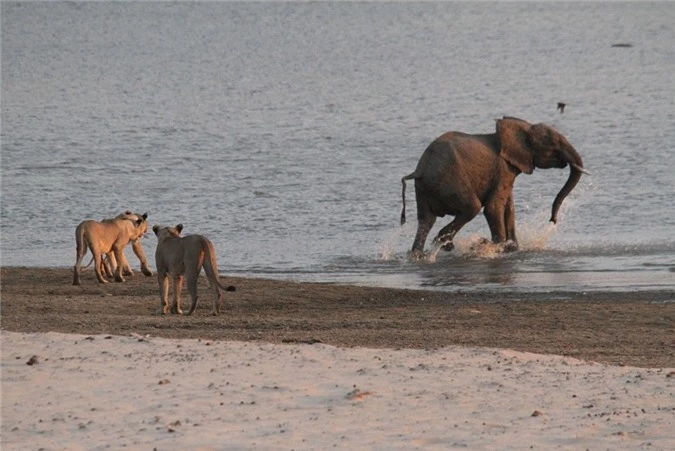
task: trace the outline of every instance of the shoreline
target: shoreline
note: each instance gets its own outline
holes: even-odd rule
[[[81,286],[72,286],[72,268],[1,267],[0,271],[2,303],[1,327],[3,331],[31,333],[48,332],[83,334],[139,335],[157,337],[280,343],[321,343],[345,348],[434,349],[457,345],[461,346],[508,349],[541,354],[558,355],[607,364],[643,367],[675,367],[675,293],[668,291],[608,292],[503,292],[443,292],[427,290],[412,290],[221,276],[222,284],[235,286],[237,291],[225,293],[220,316],[210,317],[211,295],[204,277],[200,278],[198,306],[194,316],[158,316],[159,298],[156,277],[143,277],[138,271],[124,283],[98,284],[91,269],[83,273]],[[186,311],[190,298],[183,292],[183,306]]]

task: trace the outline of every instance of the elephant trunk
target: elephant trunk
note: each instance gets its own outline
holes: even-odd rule
[[[557,217],[558,211],[563,201],[570,192],[572,191],[579,181],[581,176],[584,172],[582,159],[575,149],[570,146],[569,148],[564,151],[562,159],[570,165],[570,174],[566,182],[557,195],[553,203],[552,210],[551,222],[557,223]]]

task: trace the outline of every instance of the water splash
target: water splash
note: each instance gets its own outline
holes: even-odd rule
[[[504,243],[496,244],[478,234],[473,234],[466,238],[455,239],[455,250],[461,256],[466,258],[491,259],[499,258],[504,255],[505,249],[512,243]]]
[[[459,235],[453,240],[454,246],[452,254],[465,258],[490,260],[500,258],[509,253],[510,247],[514,245],[511,242],[496,244],[477,233],[466,236]],[[557,230],[557,225],[547,222],[545,227],[540,226],[544,220],[543,216],[539,218],[535,218],[519,228],[519,249],[526,251],[540,251],[545,249],[547,243]],[[381,240],[377,254],[377,259],[381,261],[389,261],[409,258],[408,253],[400,249],[401,243],[413,238],[416,228],[415,224],[407,224],[386,232]],[[432,264],[436,263],[443,248],[431,240],[430,246],[420,261]]]
[[[381,241],[377,254],[377,260],[390,261],[400,256],[397,248],[404,238],[410,238],[415,232],[415,225],[410,223],[404,225],[391,230],[385,233]]]
[[[425,255],[424,260],[429,263],[435,263],[440,252],[442,248],[440,245],[436,244],[435,243],[432,249],[429,253]]]
[[[549,222],[545,227],[522,227],[520,233],[519,246],[521,250],[535,251],[544,250],[549,239],[557,232],[557,225]]]
[[[491,260],[501,258],[505,255],[510,253],[513,247],[513,243],[509,242],[496,244],[476,232],[467,236],[458,235],[453,241],[454,245],[453,254],[462,258]],[[547,244],[550,239],[557,231],[557,225],[547,222],[543,228],[540,221],[535,220],[519,229],[519,242],[518,249],[522,251],[540,251],[546,249]],[[436,263],[441,253],[442,247],[437,244],[433,244],[431,248],[426,252],[422,260],[428,263]]]

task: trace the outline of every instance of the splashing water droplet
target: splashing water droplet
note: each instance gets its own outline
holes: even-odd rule
[[[553,236],[557,229],[557,224],[549,223],[546,227],[540,228],[532,228],[521,234],[520,245],[522,250],[540,250],[544,249],[549,239]]]
[[[503,256],[505,249],[510,243],[496,244],[485,238],[477,234],[474,234],[469,237],[456,240],[455,245],[458,252],[462,257],[484,259],[494,259]]]
[[[435,263],[440,252],[442,248],[439,244],[435,244],[431,251],[425,256],[425,260],[429,263]]]
[[[381,241],[377,255],[377,260],[389,261],[395,258],[396,253],[395,253],[397,245],[402,241],[402,237],[407,237],[412,233],[414,233],[413,224],[408,224],[396,228],[387,232]]]

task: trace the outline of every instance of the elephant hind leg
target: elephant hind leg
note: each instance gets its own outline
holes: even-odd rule
[[[458,231],[475,217],[480,211],[481,205],[477,200],[476,203],[469,208],[465,209],[461,213],[456,215],[454,219],[447,225],[440,230],[434,241],[437,244],[441,246],[443,250],[448,251],[452,250],[454,247],[453,240]]]
[[[417,207],[417,214],[418,226],[412,249],[412,257],[418,259],[423,257],[424,251],[424,246],[429,233],[435,224],[437,216],[433,213],[425,192],[424,187],[419,179],[415,179],[415,191]]]
[[[418,215],[418,227],[416,235],[414,241],[412,249],[413,256],[416,258],[421,258],[423,255],[424,247],[427,237],[433,226],[436,220],[436,216],[432,214],[427,215],[423,216]]]

